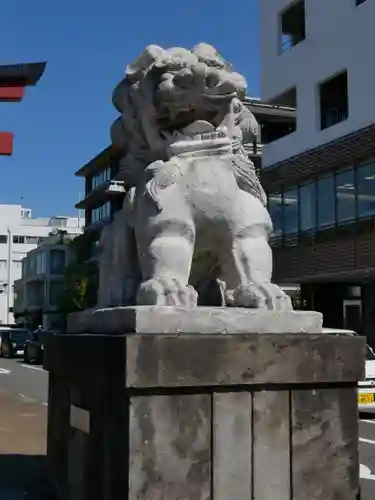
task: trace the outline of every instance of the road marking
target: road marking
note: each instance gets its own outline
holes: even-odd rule
[[[0,374],[9,374],[12,372],[9,370],[4,368],[0,368]]]
[[[44,371],[45,370],[41,367],[33,366],[34,365],[21,364],[22,367],[34,370],[40,371]]]
[[[360,436],[359,441],[361,442],[369,444],[375,445],[375,441],[373,440],[372,440],[365,438],[361,438]]]
[[[27,403],[34,403],[38,401],[33,398],[31,398],[21,393],[18,393],[18,396],[24,401]]]
[[[371,480],[375,481],[375,476],[367,466],[360,464],[360,478],[363,479]]]
[[[365,419],[367,420],[361,420],[361,422],[372,424],[375,424],[375,420],[371,420]]]

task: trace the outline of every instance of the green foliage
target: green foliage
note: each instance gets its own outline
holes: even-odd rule
[[[69,243],[71,247],[71,255],[75,259],[67,267],[65,273],[65,281],[64,292],[59,309],[60,313],[64,315],[92,307],[96,304],[97,276],[97,266],[95,262],[89,262],[91,241],[82,235],[76,238]]]

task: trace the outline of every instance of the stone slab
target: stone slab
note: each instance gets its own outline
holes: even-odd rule
[[[358,498],[358,472],[359,468],[358,457],[358,424],[354,416],[357,412],[357,388],[330,388],[314,390],[293,390],[291,395],[292,465],[292,477],[293,499],[298,500],[315,500],[330,499],[351,500]]]
[[[286,335],[272,334],[254,335],[234,335],[198,336],[194,335],[172,336],[127,336],[126,383],[128,387],[171,387],[233,385],[253,385],[331,383],[347,382],[364,379],[364,355],[365,339],[356,337],[294,334]]]
[[[365,338],[342,335],[337,336],[305,334],[191,335],[105,335],[91,334],[69,335],[64,334],[51,337],[46,344],[44,359],[45,369],[64,377],[76,377],[82,382],[86,380],[88,395],[93,376],[98,380],[112,380],[133,388],[210,386],[267,384],[324,383],[352,382],[364,379]]]
[[[218,500],[242,500],[251,498],[253,489],[252,444],[253,439],[252,432],[252,392],[233,392],[231,393],[213,393],[213,434],[212,439],[214,444],[213,449],[213,499]]]
[[[217,307],[199,307],[191,308],[163,306],[131,306],[83,311],[69,315],[67,332],[75,333],[127,334],[131,333],[152,334],[241,334],[256,333],[263,334],[270,333],[274,334],[297,333],[322,333],[322,314],[314,311],[267,311],[256,309]]]
[[[180,499],[203,500],[210,498],[211,483],[210,479],[211,459],[211,405],[210,396],[205,394],[194,394],[190,395],[160,395],[132,397],[130,403],[129,437],[130,441],[129,454],[129,500],[148,499],[158,499],[175,500]]]
[[[267,499],[290,500],[290,456],[289,401],[289,391],[259,391],[254,393],[253,400],[253,421],[254,444],[253,448],[254,478],[254,499]]]

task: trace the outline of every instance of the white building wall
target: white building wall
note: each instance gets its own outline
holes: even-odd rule
[[[261,66],[261,98],[266,101],[270,101],[295,85],[297,89],[297,131],[264,147],[263,163],[266,167],[374,123],[375,119],[374,91],[375,87],[375,66],[372,62],[375,44],[374,20],[375,16],[375,1],[368,0],[356,7],[356,0],[305,0],[306,18],[306,39],[284,53],[280,49],[280,35],[281,31],[280,14],[294,0],[260,0]],[[348,74],[349,118],[345,121],[321,131],[319,125],[318,84],[345,69]]]
[[[13,289],[14,281],[22,277],[22,260],[29,251],[37,247],[37,243],[18,243],[14,242],[14,236],[35,237],[47,237],[51,231],[58,229],[66,230],[70,234],[76,235],[82,233],[83,221],[77,218],[68,218],[64,217],[54,218],[37,218],[33,219],[31,216],[31,210],[25,208],[20,205],[0,205],[0,323],[11,323],[14,321],[13,314],[8,313],[8,307],[13,307],[14,301],[14,294]]]

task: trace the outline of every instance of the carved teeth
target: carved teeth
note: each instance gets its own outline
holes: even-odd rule
[[[213,140],[221,138],[225,138],[227,136],[221,131],[217,131],[219,132],[205,133],[201,134],[197,134],[192,137],[193,140]]]

